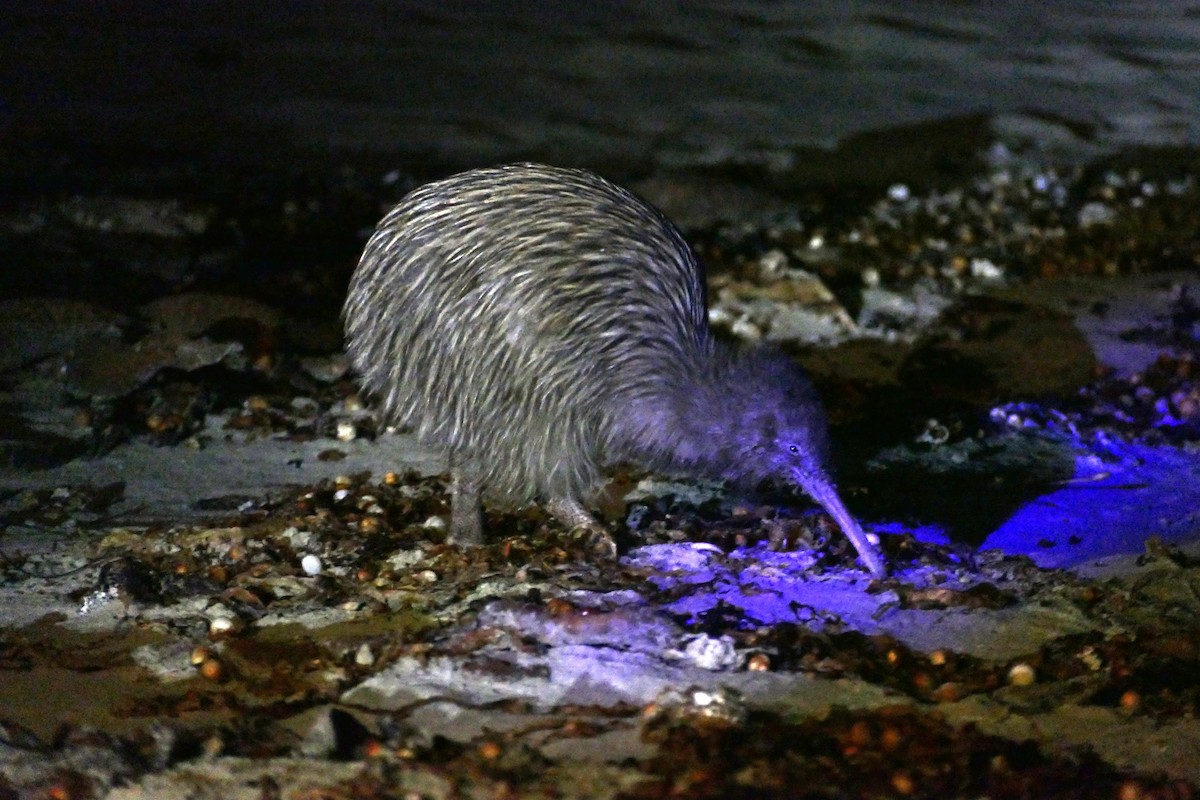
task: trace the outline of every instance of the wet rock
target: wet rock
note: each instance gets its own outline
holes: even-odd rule
[[[869,286],[862,291],[862,305],[858,319],[859,327],[867,331],[887,333],[903,331],[905,335],[910,336],[932,325],[953,302],[951,297],[924,282],[918,282],[909,290],[902,292]]]
[[[299,747],[299,753],[307,758],[334,759],[342,760],[353,758],[371,737],[371,732],[352,714],[342,709],[331,707],[322,707],[306,713],[299,718],[291,721],[289,727],[294,727],[305,722],[311,723],[307,730]]]
[[[151,326],[151,330],[134,343],[113,339],[81,343],[66,364],[67,386],[75,395],[108,398],[126,395],[146,383],[163,370],[173,368],[188,372],[220,363],[236,371],[245,370],[249,362],[269,364],[277,347],[282,318],[278,311],[251,299],[206,293],[186,293],[161,298],[143,306],[139,313]]]
[[[918,386],[937,386],[941,396],[961,396],[979,398],[1002,391],[1009,396],[1038,396],[1054,392],[1068,392],[1088,382],[1095,373],[1095,356],[1089,344],[1068,315],[1033,306],[983,297],[964,297],[942,313],[936,330],[920,343],[903,368],[902,379]]]
[[[21,367],[51,356],[69,353],[82,344],[103,341],[116,341],[129,320],[124,316],[87,302],[57,298],[24,298],[0,302],[0,372]]]
[[[159,331],[184,337],[196,337],[206,333],[219,324],[240,321],[255,325],[266,334],[276,334],[282,325],[282,315],[274,308],[249,298],[204,292],[188,292],[164,297],[146,304],[140,308],[140,315]]]
[[[324,383],[331,383],[340,379],[345,376],[348,370],[348,362],[344,355],[339,353],[331,356],[315,357],[307,357],[300,360],[301,367],[307,375]]]
[[[655,737],[654,729],[681,723],[705,727],[709,726],[730,727],[743,724],[750,713],[744,697],[736,690],[725,688],[710,690],[693,687],[686,690],[672,688],[663,692],[644,708],[642,713],[645,729],[643,736]]]
[[[1094,226],[1102,225],[1106,226],[1114,223],[1118,214],[1110,207],[1104,203],[1098,202],[1090,202],[1083,206],[1078,213],[1078,224],[1084,229]]]
[[[27,243],[45,259],[58,260],[67,252],[75,263],[66,267],[91,279],[126,286],[128,291],[114,292],[119,301],[146,289],[144,283],[156,286],[186,286],[199,271],[213,271],[214,266],[225,267],[223,255],[212,251],[210,237],[215,213],[209,208],[180,199],[147,199],[132,197],[82,196],[58,203],[50,214],[48,228]],[[99,291],[112,290],[110,285]]]
[[[112,735],[89,729],[68,729],[50,746],[39,744],[30,746],[27,734],[0,743],[0,792],[6,789],[21,797],[56,796],[68,797],[103,796],[109,788],[125,782],[144,771],[144,766],[128,743]]]
[[[191,206],[179,201],[112,197],[77,197],[59,204],[58,211],[71,225],[90,232],[119,235],[130,235],[172,239],[203,234],[211,224],[212,212],[197,206]]]
[[[733,640],[729,636],[713,637],[701,634],[689,638],[684,645],[680,655],[688,660],[699,668],[714,671],[719,671],[733,668],[739,663],[740,657],[737,652]]]
[[[749,326],[770,341],[806,343],[840,341],[855,331],[856,325],[845,309],[817,276],[804,270],[786,269],[782,278],[766,285],[741,281],[717,280],[713,283],[715,298],[709,320],[718,328],[730,327],[736,335],[739,328]]]
[[[151,334],[139,342],[128,344],[119,341],[99,342],[81,350],[67,362],[67,386],[75,395],[102,398],[119,397],[128,394],[146,383],[165,368],[173,367],[188,371],[225,361],[238,369],[243,365],[229,360],[239,357],[243,349],[238,342],[216,342],[203,339],[192,339],[165,333],[160,335]]]
[[[767,219],[787,210],[789,206],[785,200],[758,187],[742,182],[733,182],[714,177],[680,174],[653,176],[634,184],[633,188],[660,208],[677,224],[687,228],[701,227],[728,220]]]
[[[613,608],[603,608],[603,595],[596,597],[575,597],[579,605],[561,604],[552,609],[501,601],[490,604],[479,615],[478,624],[514,631],[550,646],[582,645],[616,647],[653,653],[659,653],[678,644],[683,631],[666,616],[639,605],[624,605]]]

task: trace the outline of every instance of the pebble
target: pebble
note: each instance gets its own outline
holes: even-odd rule
[[[221,662],[214,658],[210,658],[201,663],[198,667],[200,674],[205,678],[214,682],[221,682],[225,679],[226,675],[224,668]]]
[[[1078,223],[1081,227],[1086,228],[1096,225],[1110,225],[1115,221],[1117,214],[1110,206],[1100,202],[1089,202],[1081,208],[1078,215]]]
[[[301,567],[305,574],[312,576],[318,575],[322,572],[323,566],[320,558],[313,554],[306,554],[301,560]]]
[[[755,672],[761,672],[770,671],[771,667],[770,656],[762,652],[751,655],[747,661],[746,667],[748,671]]]
[[[359,666],[369,666],[374,663],[375,657],[369,645],[364,642],[357,650],[355,654],[355,663]]]
[[[1017,686],[1028,686],[1036,683],[1036,673],[1034,669],[1030,664],[1020,663],[1013,666],[1008,673],[1008,681],[1010,685]]]
[[[314,416],[319,410],[319,406],[316,400],[310,397],[299,396],[294,398],[290,401],[289,406],[294,412],[304,416]]]
[[[732,324],[731,330],[734,335],[741,339],[752,341],[756,341],[761,339],[763,335],[762,330],[758,326],[743,317]]]
[[[898,183],[891,186],[887,191],[889,199],[895,202],[904,202],[908,200],[911,195],[909,187],[902,183]]]
[[[729,636],[713,637],[701,634],[692,638],[687,642],[682,651],[683,655],[696,666],[702,669],[717,671],[732,668],[738,663],[739,659],[733,641]]]
[[[311,531],[305,530],[301,530],[294,525],[282,531],[281,536],[285,538],[289,541],[293,548],[300,549],[308,548],[312,544],[314,537]]]
[[[976,258],[971,260],[970,264],[971,276],[983,280],[993,281],[1002,279],[1004,276],[1004,271],[989,259],[983,258]]]
[[[357,428],[353,421],[347,420],[340,420],[337,424],[336,433],[336,437],[339,441],[348,442],[355,440],[357,437]]]
[[[233,632],[237,626],[235,619],[228,616],[215,616],[210,621],[209,632],[211,637],[219,637],[227,635]]]
[[[764,277],[773,277],[782,273],[786,268],[788,264],[788,259],[786,254],[778,249],[772,249],[761,256],[759,260],[759,265],[761,273]]]

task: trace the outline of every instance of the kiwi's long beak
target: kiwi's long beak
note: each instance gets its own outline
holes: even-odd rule
[[[858,523],[845,507],[834,485],[822,476],[797,475],[797,481],[806,492],[832,516],[857,550],[863,562],[874,576],[878,578],[885,577],[887,573],[885,564],[880,553],[871,543]]]

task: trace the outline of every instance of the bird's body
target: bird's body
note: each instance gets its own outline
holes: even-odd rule
[[[384,217],[368,243],[350,285],[345,314],[349,355],[367,390],[380,400],[386,420],[414,427],[420,439],[448,451],[456,485],[451,532],[460,541],[478,541],[480,493],[513,501],[546,500],[556,515],[573,524],[595,524],[580,503],[600,482],[605,463],[624,461],[751,483],[770,476],[798,483],[835,516],[877,575],[883,564],[843,507],[825,472],[827,445],[822,405],[802,372],[783,356],[759,349],[737,351],[716,342],[708,328],[703,274],[678,230],[655,207],[591,172],[529,164],[516,164],[462,173],[415,189]]]

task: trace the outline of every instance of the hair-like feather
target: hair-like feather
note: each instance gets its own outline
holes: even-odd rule
[[[600,482],[604,463],[620,460],[751,483],[766,477],[783,478],[841,505],[825,472],[827,444],[822,406],[802,372],[783,356],[759,348],[741,352],[716,343],[708,327],[703,273],[678,230],[654,206],[591,172],[530,164],[515,164],[459,174],[415,189],[386,215],[368,242],[351,282],[344,311],[349,358],[389,422],[413,426],[422,441],[446,449],[453,463],[471,464],[487,494],[518,502],[537,498],[582,498]]]

